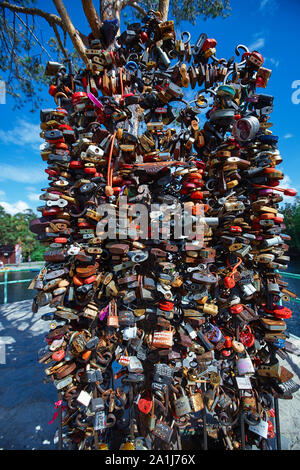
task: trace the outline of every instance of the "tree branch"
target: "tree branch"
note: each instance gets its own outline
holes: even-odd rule
[[[30,33],[34,38],[41,48],[48,56],[51,59],[49,60],[53,60],[49,53],[48,52],[40,42],[36,36],[33,32],[20,17],[16,12],[15,14],[16,16],[19,20],[25,27]]]
[[[85,47],[79,33],[75,28],[65,7],[62,0],[52,0],[62,20],[75,48],[86,65],[88,65],[88,60],[85,53]]]
[[[6,1],[2,1],[4,2],[0,2],[0,8],[7,9],[14,13],[15,12],[24,14],[28,14],[33,16],[38,16],[44,18],[48,23],[54,30],[56,37],[57,35],[53,26],[56,25],[61,27],[64,32],[64,35],[69,34],[75,48],[78,52],[86,64],[87,60],[84,53],[84,44],[87,40],[85,36],[79,31],[75,29],[73,25],[75,37],[79,37],[79,41],[80,45],[74,43],[74,41],[63,18],[51,13],[46,12],[38,8],[32,7],[25,7],[17,5],[12,4]],[[64,54],[64,50],[62,49],[62,50]]]
[[[35,16],[39,16],[44,18],[49,24],[49,25],[56,24],[60,26],[66,32],[66,28],[61,18],[54,14],[48,13],[44,11],[37,8],[31,7],[33,8],[18,6],[20,5],[15,5],[5,1],[4,2],[0,2],[0,7],[5,8],[13,12],[28,14]]]
[[[125,8],[126,6],[130,6],[134,8],[140,13],[144,16],[148,15],[147,14],[147,13],[136,1],[132,0],[123,0],[121,6],[121,10]]]
[[[99,34],[100,26],[100,19],[95,8],[92,0],[81,0],[85,14],[92,31],[95,38],[98,38]]]
[[[60,37],[56,24],[53,24],[52,26],[57,40],[58,44],[64,55],[67,60],[68,58],[68,56],[65,49]]]

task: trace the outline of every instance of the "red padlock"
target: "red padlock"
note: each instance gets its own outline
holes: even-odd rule
[[[88,98],[88,94],[86,92],[82,92],[78,91],[80,92],[75,92],[72,96],[72,104],[74,105],[78,104],[82,102],[86,99]]]
[[[49,94],[54,97],[57,93],[58,91],[56,86],[54,85],[50,85],[49,90]]]
[[[56,176],[60,173],[58,171],[50,169],[45,169],[44,171],[50,176]]]
[[[289,308],[282,306],[274,304],[272,309],[268,309],[264,304],[263,307],[264,311],[271,314],[277,318],[282,319],[288,319],[292,317],[292,312]]]
[[[202,50],[205,51],[209,49],[213,49],[217,45],[217,41],[216,40],[212,38],[210,40],[209,38],[205,40],[202,47]]]
[[[232,340],[230,336],[224,336],[225,340],[225,345],[224,343],[225,348],[231,348],[232,344]]]
[[[251,328],[247,325],[246,325],[243,331],[240,332],[239,337],[240,341],[245,347],[250,348],[254,345],[255,339],[255,337],[251,330]]]
[[[71,162],[70,160],[69,167],[72,169],[81,169],[83,166],[82,162],[74,160],[72,160]]]
[[[96,278],[96,277],[97,276],[93,275],[89,277],[84,279],[84,284],[90,284],[94,282],[95,282]]]
[[[275,412],[274,408],[272,408],[268,410],[268,416],[274,418],[275,418],[276,413]]]
[[[95,167],[85,167],[84,170],[83,170],[85,174],[92,174],[94,175],[97,171]]]
[[[147,42],[148,38],[148,36],[146,32],[144,31],[143,31],[140,36],[141,40],[143,43]]]
[[[58,237],[54,238],[54,241],[55,243],[64,244],[68,242],[68,239],[64,237]]]
[[[191,197],[192,200],[202,200],[203,198],[203,193],[197,190],[193,192],[192,192],[190,197]]]
[[[138,402],[138,407],[141,412],[145,414],[149,414],[151,411],[153,403],[150,393],[147,390],[145,394],[143,397],[142,396]]]
[[[235,282],[233,278],[234,277],[228,276],[227,275],[224,279],[224,285],[226,288],[227,289],[233,289],[231,288],[235,287]]]
[[[159,302],[159,308],[164,311],[172,311],[174,306],[173,302],[163,301],[164,302]]]
[[[230,307],[230,313],[233,314],[237,314],[241,313],[244,309],[243,305],[241,304],[237,304]]]
[[[68,151],[68,155],[70,153],[69,150],[69,149],[68,145],[64,142],[59,142],[55,143],[55,148],[57,149],[64,150]]]
[[[242,228],[238,226],[230,226],[229,229],[230,232],[233,233],[240,233],[242,232]]]
[[[257,51],[253,51],[248,58],[247,63],[247,65],[251,65],[253,67],[258,70],[263,64],[264,62],[263,56]]]
[[[65,356],[65,351],[63,350],[57,350],[59,351],[55,351],[52,355],[53,356],[51,356],[54,361],[58,362],[62,360]]]
[[[274,426],[272,422],[270,421],[272,420],[268,420],[268,439],[273,439],[275,437]]]

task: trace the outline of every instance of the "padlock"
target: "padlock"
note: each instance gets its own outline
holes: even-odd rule
[[[193,391],[190,395],[190,400],[191,406],[193,411],[196,412],[200,411],[204,409],[204,407],[203,394],[198,391],[194,392]]]
[[[107,320],[107,325],[112,327],[117,328],[119,327],[119,319],[116,310],[116,303],[114,302],[110,302],[109,305]]]
[[[250,357],[248,353],[246,353],[244,358],[243,356],[236,361],[236,365],[239,375],[251,375],[255,373],[255,370],[252,362]]]
[[[173,341],[173,332],[171,331],[164,331],[158,332],[160,331],[155,331],[153,334],[152,348],[168,348],[172,347]]]
[[[171,424],[171,426],[168,425],[161,420],[156,422],[155,426],[152,432],[155,436],[159,438],[163,441],[168,444],[171,440],[173,433],[173,428],[172,426],[174,423]]]
[[[191,409],[188,397],[186,396],[182,387],[179,388],[181,395],[178,399],[176,395],[175,396],[174,400],[174,404],[175,416],[180,417],[190,413]]]

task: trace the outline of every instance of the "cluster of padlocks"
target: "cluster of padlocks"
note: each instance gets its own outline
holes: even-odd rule
[[[208,435],[226,449],[244,449],[245,445],[266,448],[273,437],[274,397],[290,398],[297,388],[290,372],[279,364],[278,356],[284,355],[287,333],[284,319],[291,317],[291,310],[280,304],[294,296],[277,271],[286,269],[288,262],[285,228],[278,207],[284,193],[292,196],[296,192],[279,187],[284,174],[275,167],[282,162],[269,120],[274,96],[258,93],[257,88],[265,88],[272,71],[264,67],[262,55],[239,44],[235,52],[241,61],[216,59],[215,40],[202,33],[195,45],[190,45],[190,36],[186,31],[176,40],[173,21],[163,22],[157,12],[150,11],[142,23],[135,23],[116,38],[114,22],[105,21],[99,39],[89,35],[88,68],[79,72],[53,61],[47,64],[46,75],[53,77],[49,91],[57,107],[41,110],[42,159],[46,162],[49,185],[40,197],[46,204],[39,208],[43,216],[31,222],[31,229],[47,247],[44,257],[46,264],[33,283],[38,292],[33,303],[33,311],[48,304],[54,311],[42,317],[51,323],[45,339],[47,345],[39,351],[39,363],[45,364],[46,382],[52,382],[59,392],[63,406],[62,431],[64,445],[74,449],[182,449],[184,436],[194,436],[194,448],[202,449]],[[195,237],[174,233],[178,204],[188,215]],[[190,86],[195,97],[187,103],[183,92]],[[142,218],[134,219],[134,208],[146,208]],[[114,229],[115,237],[105,232],[106,227]]]

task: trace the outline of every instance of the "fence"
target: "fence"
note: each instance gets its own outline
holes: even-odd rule
[[[11,266],[0,269],[0,274],[3,273],[4,275],[4,281],[0,282],[1,287],[3,284],[4,294],[4,299],[3,303],[5,304],[7,303],[8,285],[11,284],[23,283],[32,281],[32,279],[24,279],[8,281],[8,274],[11,272],[39,272],[41,267],[44,263],[29,263],[30,265],[31,266],[27,265],[23,267],[17,267],[13,265]]]

